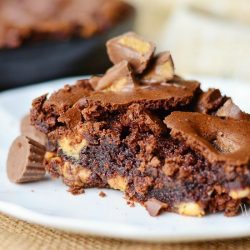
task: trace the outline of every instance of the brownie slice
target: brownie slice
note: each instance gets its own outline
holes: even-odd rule
[[[242,111],[216,89],[210,89],[204,93],[200,88],[200,84],[195,81],[188,81],[174,74],[174,66],[169,51],[155,56],[153,45],[144,41],[133,33],[127,33],[107,44],[113,60],[116,64],[103,75],[80,81],[75,85],[65,87],[48,98],[43,96],[35,100],[31,112],[31,120],[33,125],[48,136],[47,152],[45,156],[46,169],[52,176],[60,177],[74,194],[82,193],[84,188],[97,187],[113,188],[124,192],[127,200],[143,204],[153,217],[163,211],[168,211],[191,216],[201,216],[206,213],[223,212],[227,215],[235,215],[239,210],[240,204],[250,201],[250,151],[248,146],[250,142],[250,122],[247,114]],[[141,61],[144,67],[139,67]],[[131,68],[131,61],[135,64]]]

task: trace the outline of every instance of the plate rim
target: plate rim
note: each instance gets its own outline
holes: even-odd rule
[[[138,230],[136,226],[125,226],[121,223],[99,223],[95,221],[90,221],[83,219],[79,225],[79,219],[73,219],[48,215],[32,211],[32,210],[16,204],[3,201],[0,201],[0,211],[5,214],[30,223],[70,233],[74,233],[101,237],[105,237],[117,239],[137,241],[142,242],[151,242],[156,243],[158,242],[167,243],[204,241],[210,241],[217,240],[249,237],[250,233],[250,226],[240,227],[241,230],[234,231],[229,227],[226,232],[225,230],[217,232],[211,230],[205,234],[201,231],[197,235],[197,231],[189,233],[186,232],[182,234],[181,233],[168,235],[164,234],[152,235],[141,232],[138,235]],[[105,230],[109,226],[109,231]],[[198,220],[203,218],[194,218]],[[119,226],[119,230],[115,230]],[[120,229],[126,227],[126,229]]]
[[[227,230],[219,231],[219,233],[215,231],[197,232],[188,232],[168,235],[164,234],[153,235],[138,233],[138,228],[137,226],[131,226],[120,223],[114,223],[91,221],[84,219],[81,220],[82,224],[79,224],[79,219],[60,217],[43,214],[44,213],[35,212],[31,209],[26,208],[20,205],[0,200],[0,211],[3,213],[22,220],[32,223],[69,232],[105,237],[128,240],[148,242],[182,242],[205,241],[212,240],[236,238],[249,237],[250,235],[250,229],[249,225],[245,225],[239,228],[241,230],[232,230],[231,228],[227,228]],[[0,94],[0,98],[5,95],[12,94],[17,91],[25,92],[31,89],[35,89],[48,84],[54,89],[60,84],[70,83],[70,84],[78,79],[88,78],[90,76],[76,76],[57,79],[27,86],[3,91]],[[209,81],[215,80],[213,79],[233,82],[233,79],[229,79],[214,77],[200,76],[192,77],[194,76],[188,78],[199,79]],[[114,230],[117,226],[127,228],[125,229]],[[250,86],[245,85],[243,81],[239,82],[250,88]],[[107,226],[110,227],[108,231],[106,230]],[[56,87],[52,87],[54,83]],[[135,229],[137,233],[135,234]]]

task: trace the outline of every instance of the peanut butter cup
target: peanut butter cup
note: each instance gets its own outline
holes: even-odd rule
[[[106,90],[113,91],[119,91],[134,88],[136,81],[132,71],[128,62],[124,60],[110,68],[103,77],[101,77],[95,87],[95,90],[103,90],[108,91]]]
[[[43,133],[41,132],[33,126],[31,124],[30,119],[30,115],[26,115],[21,121],[21,123],[20,130],[21,134],[33,139],[34,140],[38,142],[43,145],[45,145],[47,142],[47,136]]]
[[[148,65],[150,60],[154,54],[155,48],[154,44],[145,40],[141,37],[132,32],[127,33],[122,35],[118,37],[112,39],[107,42],[107,51],[110,59],[112,63],[116,64],[126,59],[130,64],[135,72],[136,73],[141,73],[145,70]]]
[[[21,183],[37,181],[43,179],[45,175],[45,168],[43,164],[44,155],[46,151],[44,146],[37,142],[25,136],[18,136],[14,141],[9,151],[7,162],[7,172],[9,180],[16,183]]]
[[[166,82],[173,79],[174,77],[174,64],[170,53],[167,51],[168,52],[163,52],[159,54],[154,58],[151,60],[153,60],[152,64],[144,75],[142,76],[141,81],[144,83],[157,83]]]

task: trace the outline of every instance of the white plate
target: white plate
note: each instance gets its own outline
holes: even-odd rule
[[[76,78],[69,78],[45,83],[40,85],[32,86],[0,93],[0,189],[0,211],[27,221],[69,231],[118,238],[148,241],[163,241],[167,242],[180,241],[187,241],[224,238],[250,236],[250,211],[245,211],[241,215],[231,218],[225,217],[221,214],[211,215],[200,218],[193,218],[167,213],[155,218],[148,215],[144,208],[139,205],[133,208],[127,205],[122,193],[111,190],[104,190],[107,195],[104,199],[98,196],[100,190],[96,189],[89,189],[82,195],[74,196],[67,192],[65,187],[60,180],[54,181],[48,179],[42,182],[19,185],[13,184],[9,182],[6,176],[6,158],[8,150],[12,140],[19,134],[19,121],[29,110],[32,99],[46,92],[50,92],[66,83],[73,83]],[[204,87],[212,86],[220,87],[223,92],[228,95],[233,97],[236,102],[246,111],[250,112],[250,84],[220,79],[203,78],[199,77]]]

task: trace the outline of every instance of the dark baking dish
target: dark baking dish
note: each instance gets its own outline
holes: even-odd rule
[[[47,41],[26,45],[16,49],[0,49],[0,90],[31,84],[32,83],[44,81],[61,77],[84,74],[96,74],[101,73],[111,65],[106,54],[105,43],[107,39],[129,30],[133,28],[134,12],[133,10],[130,15],[123,21],[112,28],[102,33],[91,38],[86,39],[74,38],[69,40],[59,41]]]

